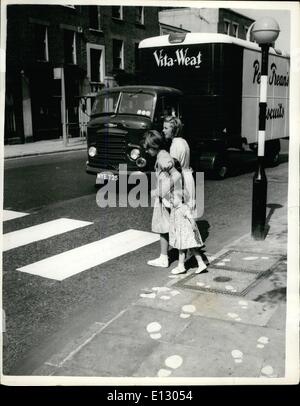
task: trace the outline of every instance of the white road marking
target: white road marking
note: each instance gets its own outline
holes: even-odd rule
[[[65,252],[17,269],[20,271],[47,278],[61,281],[69,277],[111,260],[128,253],[155,242],[159,240],[159,235],[153,233],[130,229],[103,239]]]
[[[87,226],[93,224],[90,222],[82,221],[65,218],[53,220],[41,224],[29,227],[19,230],[13,232],[7,233],[3,235],[3,251],[6,251],[22,246],[51,237],[79,228]]]
[[[18,211],[7,210],[3,210],[3,221],[7,221],[13,219],[23,217],[29,215],[29,213],[17,212]]]

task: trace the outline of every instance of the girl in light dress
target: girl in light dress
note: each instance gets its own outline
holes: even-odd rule
[[[181,170],[180,165],[176,166],[176,160],[165,150],[166,146],[164,136],[154,130],[149,130],[144,137],[144,147],[147,153],[156,158],[156,162],[155,166],[158,184],[154,192],[156,199],[156,203],[154,207],[152,221],[152,231],[165,234],[169,233],[169,244],[173,247],[179,250],[179,259],[178,266],[170,272],[174,275],[186,272],[184,264],[185,258],[185,250],[190,249],[197,259],[198,265],[198,269],[194,272],[199,273],[206,270],[206,265],[202,259],[199,248],[204,246],[201,236],[193,216],[192,209],[186,200],[185,179],[184,171]],[[165,259],[168,267],[168,258],[166,249],[165,258],[160,257],[155,260],[156,264],[148,260],[148,264],[156,266],[163,266],[158,263]]]
[[[163,134],[166,140],[165,150],[169,144],[170,148],[170,155],[180,163],[184,179],[185,197],[186,201],[194,217],[195,215],[195,186],[191,168],[190,167],[190,150],[187,142],[181,136],[182,127],[181,120],[173,116],[166,116],[163,125]],[[159,258],[147,261],[148,265],[162,267],[168,267],[169,265],[168,253],[169,241],[169,204],[165,199],[157,203],[160,204],[160,209],[162,216],[161,226],[153,228],[153,231],[160,233],[160,246],[161,250]],[[168,159],[164,159],[164,154],[160,154],[157,159],[157,167],[164,170],[168,164]]]

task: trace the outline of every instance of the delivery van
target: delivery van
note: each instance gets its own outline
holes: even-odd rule
[[[133,86],[105,89],[96,98],[88,128],[88,152],[87,173],[101,173],[111,169],[117,175],[118,163],[127,163],[129,171],[153,171],[153,163],[143,150],[141,141],[144,131],[152,128],[161,131],[164,116],[170,114],[180,117],[184,125],[183,135],[187,140],[191,149],[191,166],[197,170],[211,171],[219,178],[225,177],[231,162],[232,151],[256,151],[257,145],[261,67],[261,51],[259,46],[255,43],[222,34],[194,33],[174,33],[167,35],[148,38],[140,42],[139,46],[141,71],[138,84]],[[270,47],[269,56],[269,70],[266,127],[265,162],[270,165],[278,164],[280,148],[280,138],[288,138],[289,108],[289,56]]]

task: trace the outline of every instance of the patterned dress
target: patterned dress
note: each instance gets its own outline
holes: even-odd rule
[[[169,244],[176,249],[186,249],[200,247],[204,246],[201,236],[194,219],[196,216],[196,199],[195,184],[193,176],[193,172],[190,166],[190,149],[186,140],[181,137],[175,137],[172,142],[170,149],[170,155],[180,163],[182,176],[181,185],[183,189],[183,195],[174,190],[172,191],[170,200],[171,204],[169,239]]]
[[[170,221],[169,236],[169,245],[175,248],[182,250],[199,247],[199,248],[204,246],[201,236],[194,219],[193,219],[191,211],[187,204],[182,204],[176,207],[171,205]]]
[[[169,233],[170,221],[170,204],[168,200],[168,196],[165,196],[165,198],[159,197],[155,198],[152,220],[152,232],[163,234]],[[162,182],[169,180],[169,173],[174,167],[174,161],[168,152],[164,150],[160,150],[158,154],[155,166],[156,175],[157,179],[157,183],[158,187],[161,181]]]

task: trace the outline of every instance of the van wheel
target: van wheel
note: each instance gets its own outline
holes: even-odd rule
[[[273,141],[268,141],[266,142],[265,155],[265,163],[267,166],[274,167],[278,165],[280,160],[280,140],[271,140]]]
[[[271,155],[266,157],[266,162],[268,166],[273,167],[278,166],[279,164],[279,160],[280,156],[279,152],[277,152]]]
[[[223,159],[216,157],[213,170],[213,178],[215,179],[222,180],[226,178],[228,174],[229,170],[228,163]]]

